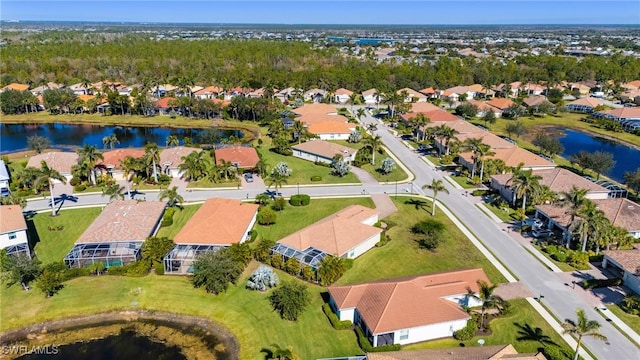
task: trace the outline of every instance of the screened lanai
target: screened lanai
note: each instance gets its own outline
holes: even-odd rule
[[[298,260],[302,265],[307,265],[313,268],[313,269],[317,269],[320,263],[324,257],[330,255],[326,253],[321,250],[311,247],[306,248],[304,251],[300,251],[281,243],[277,243],[271,250],[272,254],[278,254],[282,255],[285,261],[290,258],[294,258]]]
[[[193,265],[198,255],[202,254],[209,251],[217,251],[227,246],[213,245],[178,244],[164,257],[164,264],[165,274],[189,274],[193,273]]]
[[[30,258],[30,253],[29,248],[27,243],[18,243],[20,244],[13,245],[6,247],[5,248],[6,254],[9,255],[25,255]]]
[[[140,259],[140,249],[143,242],[139,242],[96,243],[76,244],[72,250],[65,256],[64,261],[69,267],[84,267],[89,266],[95,263],[103,263],[106,268],[125,265]]]

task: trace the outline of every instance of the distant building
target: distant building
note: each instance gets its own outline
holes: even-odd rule
[[[21,207],[18,205],[0,205],[0,248],[5,249],[7,255],[15,255],[22,254],[30,257],[30,255],[27,233],[27,227]]]

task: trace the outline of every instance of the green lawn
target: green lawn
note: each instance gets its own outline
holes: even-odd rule
[[[363,165],[359,167],[370,173],[377,181],[381,182],[385,182],[389,181],[391,182],[406,180],[409,176],[397,163],[392,172],[386,175],[378,171],[379,168],[383,160],[390,156],[385,153],[385,154],[376,153],[375,159],[375,163],[373,165],[369,163]],[[358,143],[350,143],[344,140],[334,140],[330,141],[341,145],[360,150],[365,146],[364,140]]]
[[[156,235],[159,237],[166,237],[172,240],[182,228],[195,213],[203,204],[193,204],[191,205],[185,205],[182,209],[176,208],[173,218],[173,225],[166,227],[161,227]]]
[[[59,211],[57,217],[52,217],[50,212],[47,212],[34,215],[28,222],[30,242],[31,241],[36,243],[31,245],[35,247],[35,252],[39,260],[46,264],[57,261],[62,261],[64,257],[71,249],[78,238],[101,212],[101,207],[64,210]],[[49,227],[57,227],[62,226],[63,230],[57,231],[49,230]]]
[[[623,321],[637,333],[640,333],[640,316],[636,315],[629,314],[623,311],[618,305],[614,304],[609,304],[611,305],[607,305],[607,308]]]
[[[515,210],[508,206],[504,208],[499,208],[493,203],[483,203],[486,208],[488,209],[504,222],[506,222],[510,223],[516,220],[515,215]]]
[[[239,178],[234,180],[229,178],[229,181],[223,182],[214,183],[206,179],[198,181],[190,181],[187,186],[187,188],[237,188],[241,182]]]
[[[2,321],[0,329],[5,330],[57,318],[85,315],[98,312],[132,308],[132,302],[137,302],[136,308],[190,314],[213,319],[229,329],[236,337],[240,345],[240,359],[264,359],[263,348],[272,348],[274,343],[284,348],[292,344],[296,354],[302,359],[341,356],[360,353],[354,333],[348,330],[337,331],[332,328],[321,309],[323,287],[309,285],[313,301],[297,322],[283,321],[272,309],[268,300],[269,293],[245,290],[245,281],[250,271],[258,265],[253,263],[238,284],[222,295],[216,296],[206,293],[200,289],[194,289],[186,277],[149,275],[139,278],[112,276],[84,277],[68,281],[58,295],[47,299],[37,290],[25,292],[18,286],[0,288],[2,303],[0,310]],[[280,272],[281,279],[288,280],[290,276]]]
[[[440,210],[436,214],[436,218],[446,225],[444,240],[435,252],[420,248],[414,239],[414,235],[410,232],[410,228],[417,222],[431,217],[431,202],[419,198],[401,197],[393,200],[397,206],[398,211],[382,221],[389,220],[396,224],[386,233],[391,237],[391,241],[384,246],[373,248],[356,260],[353,267],[337,282],[341,285],[407,276],[452,270],[479,267],[483,268],[490,280],[495,283],[506,282],[506,280],[455,225]]]
[[[455,176],[453,175],[449,177],[465,189],[467,189],[478,188],[479,186],[472,183],[470,178],[466,176]]]
[[[325,184],[361,183],[354,174],[350,173],[342,177],[331,175],[331,167],[316,165],[312,162],[291,156],[285,156],[269,150],[271,146],[271,138],[264,136],[262,138],[264,142],[257,150],[261,154],[261,158],[266,162],[268,167],[273,168],[278,162],[285,162],[292,170],[291,176],[287,178],[287,185],[294,185],[298,183],[303,184],[311,184],[316,183]],[[312,182],[310,178],[314,176],[318,176],[322,177],[322,181],[316,182]]]
[[[357,204],[372,208],[376,207],[372,201],[368,196],[363,198],[348,198],[326,199],[311,199],[310,205],[297,207],[288,205],[282,212],[277,213],[277,220],[275,224],[270,226],[265,226],[257,224],[255,228],[260,236],[262,238],[276,241],[315,222],[332,214],[352,204]]]
[[[494,332],[488,336],[475,337],[470,340],[462,342],[451,338],[431,341],[406,346],[402,348],[407,350],[458,347],[462,343],[466,346],[478,346],[477,341],[481,338],[485,341],[485,345],[497,345],[512,344],[520,353],[535,353],[543,345],[538,342],[533,340],[517,340],[520,336],[521,326],[529,325],[532,329],[540,328],[543,334],[549,336],[554,343],[559,345],[571,353],[573,352],[564,341],[551,327],[535,310],[526,300],[522,299],[510,300],[512,307],[508,316],[495,319],[490,322],[490,329]]]
[[[540,245],[534,245],[534,246],[540,253],[557,266],[564,272],[572,272],[578,270],[578,269],[572,266],[565,262],[560,262],[553,259],[551,257],[549,254],[543,251]]]

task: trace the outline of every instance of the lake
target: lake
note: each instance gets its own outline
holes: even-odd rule
[[[0,152],[5,153],[24,150],[28,149],[27,136],[38,135],[48,138],[52,146],[56,148],[72,148],[85,144],[94,145],[101,149],[103,148],[103,137],[115,134],[119,141],[115,148],[142,147],[149,142],[153,142],[161,146],[165,146],[167,137],[171,135],[176,135],[182,144],[185,137],[191,138],[193,142],[210,144],[219,142],[223,139],[234,136],[242,139],[243,133],[239,130],[227,130],[149,127],[137,127],[82,125],[53,123],[49,124],[1,124],[0,129]]]
[[[567,129],[561,129],[564,134],[559,137],[559,140],[564,147],[564,152],[560,154],[563,157],[569,159],[571,155],[575,154],[581,151],[591,152],[599,151],[612,153],[616,163],[612,169],[605,175],[616,181],[620,182],[624,181],[623,177],[625,172],[631,172],[640,167],[640,150],[625,145],[618,142],[580,132]]]

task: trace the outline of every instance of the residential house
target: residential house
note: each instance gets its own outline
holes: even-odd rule
[[[272,249],[272,253],[282,255],[284,259],[295,258],[303,265],[308,265],[316,269],[323,257],[329,255],[352,259],[356,258],[373,248],[379,242],[382,229],[374,226],[378,221],[379,214],[377,210],[358,205],[351,205],[342,210],[279,240]]]
[[[429,87],[418,91],[421,93],[425,95],[429,99],[435,99],[439,97],[439,91],[435,90],[433,87]]]
[[[234,145],[230,145],[228,146],[224,145],[215,148],[215,156],[216,164],[220,165],[223,159],[224,160],[231,163],[238,169],[254,169],[260,160],[257,152],[254,147],[250,146]]]
[[[304,92],[303,97],[304,101],[307,102],[319,103],[320,102],[326,97],[327,93],[327,91],[322,89],[315,88]]]
[[[503,83],[492,87],[492,91],[493,90],[497,96],[508,98],[515,98],[519,95],[521,88],[521,82],[514,82],[509,84],[505,84]]]
[[[608,198],[606,199],[596,199],[590,200],[595,203],[598,209],[603,211],[605,217],[609,220],[611,224],[628,230],[631,236],[637,239],[640,239],[640,205],[625,198]],[[563,239],[571,235],[568,229],[570,220],[570,216],[567,208],[552,204],[536,205],[536,213],[535,217],[548,221],[548,228],[557,230],[563,233]]]
[[[163,97],[155,103],[155,111],[160,115],[170,115],[171,112],[175,110],[175,107],[170,105],[170,101],[171,102],[177,99],[174,97]]]
[[[486,99],[495,96],[495,91],[488,89],[483,86],[479,84],[474,84],[467,87],[471,90],[475,92],[475,97],[478,97]]]
[[[300,116],[320,114],[333,115],[337,114],[337,111],[335,107],[331,105],[322,103],[313,103],[315,104],[310,104],[299,107],[292,110],[292,112]]]
[[[40,169],[42,161],[45,161],[49,167],[57,171],[66,178],[67,181],[71,180],[72,176],[72,167],[78,163],[79,157],[77,153],[73,152],[68,152],[54,151],[52,152],[43,153],[32,156],[27,163],[27,167],[32,167]],[[59,183],[59,180],[54,180],[54,183]]]
[[[34,95],[41,95],[47,90],[51,90],[60,89],[64,87],[64,85],[58,84],[53,82],[49,82],[45,85],[41,85],[34,88],[30,90]],[[0,92],[2,91],[0,88]]]
[[[523,149],[517,146],[505,147],[492,147],[495,142],[493,140],[502,139],[498,137],[494,138],[489,136],[484,136],[482,141],[491,147],[491,150],[494,154],[485,158],[490,159],[502,160],[507,167],[518,167],[521,163],[523,169],[541,170],[546,169],[552,169],[557,166],[552,162],[525,149]],[[470,152],[460,153],[458,162],[463,166],[470,170],[473,168],[473,154]],[[476,174],[479,175],[480,168],[476,168]],[[480,166],[479,161],[477,166]]]
[[[450,88],[446,89],[442,94],[442,98],[455,102],[462,101],[461,99],[465,98],[467,100],[473,99],[476,95],[477,92],[468,86],[457,86]]]
[[[462,306],[472,307],[481,305],[480,301],[468,295],[479,291],[478,281],[490,282],[482,269],[470,269],[468,270],[454,271],[423,275],[344,286],[330,286],[328,290],[330,297],[330,304],[340,320],[348,320],[359,326],[374,347],[390,344],[399,344],[403,345],[452,336],[454,332],[465,327],[471,317]]]
[[[580,97],[589,95],[591,88],[592,87],[585,84],[579,83],[572,83],[570,84],[569,85],[569,89],[573,92],[577,93]]]
[[[545,92],[546,88],[542,85],[533,83],[526,83],[523,87],[523,91],[528,95],[541,95]]]
[[[404,88],[395,92],[399,95],[403,95],[401,94],[406,93],[406,97],[403,100],[403,102],[408,103],[422,102],[426,102],[427,100],[427,96],[421,93],[410,88]]]
[[[81,83],[76,83],[78,84],[69,85],[71,86],[67,87],[73,91],[75,95],[92,95],[93,93],[92,89],[93,85],[89,85]],[[96,88],[99,89],[101,88]]]
[[[15,83],[11,83],[1,88],[0,89],[0,93],[1,93],[8,90],[19,91],[21,92],[29,89],[29,85],[25,84]]]
[[[589,113],[593,112],[596,107],[603,105],[603,100],[591,97],[587,97],[575,100],[565,105],[565,107],[568,111],[584,113]]]
[[[517,350],[511,345],[490,345],[486,346],[481,345],[477,346],[470,346],[450,348],[416,350],[385,352],[372,352],[367,354],[362,360],[422,360],[426,359],[433,360],[516,360],[546,360],[546,358],[541,352],[535,353],[527,353],[519,354]]]
[[[4,188],[8,189],[10,184],[11,178],[9,174],[8,169],[4,161],[0,159],[0,189]]]
[[[602,266],[614,272],[622,278],[624,285],[640,296],[640,250],[634,247],[632,250],[610,250],[604,251],[604,256]]]
[[[629,102],[630,103],[634,103],[638,105],[640,105],[640,90],[633,90],[629,91],[626,91],[620,94],[620,98],[621,102],[625,103]]]
[[[539,181],[540,185],[546,185],[553,191],[558,193],[571,191],[573,186],[578,188],[588,190],[586,198],[591,199],[607,199],[609,195],[609,190],[571,171],[558,167],[548,169],[534,170],[533,174],[542,178]],[[510,203],[515,204],[516,198],[511,181],[514,174],[499,174],[491,176],[491,187],[496,190]]]
[[[496,117],[501,117],[505,113],[509,111],[509,108],[515,104],[512,100],[505,98],[501,98],[495,97],[485,103],[491,106],[496,109],[498,110],[493,112],[498,116]]]
[[[528,109],[532,109],[536,112],[540,106],[544,104],[546,104],[551,108],[555,108],[555,105],[548,101],[546,97],[541,95],[533,95],[523,99],[522,106],[523,106]]]
[[[28,241],[27,231],[27,227],[21,207],[18,205],[0,205],[0,248],[5,250],[7,255],[15,255],[22,254],[31,257]]]
[[[275,94],[275,98],[279,99],[282,103],[287,103],[293,100],[298,96],[302,94],[302,90],[291,87],[289,87],[279,91]]]
[[[208,86],[193,93],[193,96],[198,99],[215,99],[222,95],[224,95],[224,91],[225,90],[220,87],[214,86]]]
[[[594,117],[601,118],[605,118],[620,122],[632,120],[636,120],[640,121],[640,107],[623,107],[614,109],[597,111],[592,114]]]
[[[106,205],[100,214],[76,241],[74,246],[65,257],[64,262],[70,267],[85,267],[97,263],[102,263],[106,268],[125,265],[140,259],[140,250],[145,240],[149,237],[155,235],[160,225],[160,221],[166,206],[165,202],[155,201],[117,200]]]
[[[322,103],[315,103],[295,108],[292,112],[299,116],[295,119],[301,122],[306,126],[308,131],[313,134],[318,136],[322,140],[347,140],[349,136],[356,128],[356,124],[348,122],[347,118],[337,114],[335,107],[331,105]]]
[[[170,84],[160,84],[156,86],[155,86],[152,91],[153,96],[157,98],[162,98],[166,96],[170,93],[175,93],[175,92],[180,90],[178,87]]]
[[[263,98],[265,93],[265,88],[263,87],[258,89],[257,89],[248,93],[247,96],[247,97],[252,98]],[[276,89],[273,89],[275,94]]]
[[[491,112],[494,113],[495,118],[496,117],[500,117],[502,115],[502,111],[499,109],[488,104],[488,102],[484,101],[475,100],[471,99],[472,100],[467,100],[466,103],[476,106],[478,110],[476,116],[479,117],[484,117],[487,113]]]
[[[98,165],[98,168],[105,170],[108,175],[118,181],[126,179],[122,166],[122,162],[129,156],[136,159],[141,158],[145,155],[145,151],[142,149],[124,148],[122,149],[117,149],[103,152],[103,158]]]
[[[343,88],[339,88],[334,92],[333,101],[336,103],[341,104],[345,104],[349,102],[350,102],[351,96],[353,95],[353,91]]]
[[[367,106],[378,106],[384,99],[377,89],[373,88],[362,92],[362,96],[364,101]]]
[[[323,140],[312,140],[292,146],[293,156],[306,160],[314,162],[332,163],[333,159],[336,155],[341,155],[344,161],[348,163],[352,162],[355,158],[356,154],[358,150]]]
[[[350,134],[356,130],[356,124],[351,123],[347,122],[345,117],[345,121],[331,121],[321,122],[310,124],[307,128],[309,132],[313,134],[318,136],[322,140],[348,140]]]
[[[181,146],[180,146],[166,148],[161,150],[160,155],[160,162],[158,165],[160,168],[162,173],[168,175],[172,177],[180,178],[184,175],[184,171],[180,170],[179,167],[183,162],[182,158],[187,156],[195,151],[199,153],[203,149]]]
[[[233,99],[234,97],[239,96],[245,96],[250,92],[254,90],[249,88],[235,87],[225,92],[224,99],[229,101]]]
[[[211,198],[206,200],[193,216],[173,239],[175,246],[164,258],[165,274],[185,275],[193,272],[193,265],[198,255],[211,251],[216,251],[234,244],[242,243],[250,237],[252,229],[256,221],[259,205],[251,203],[244,203],[238,200],[217,198]]]

